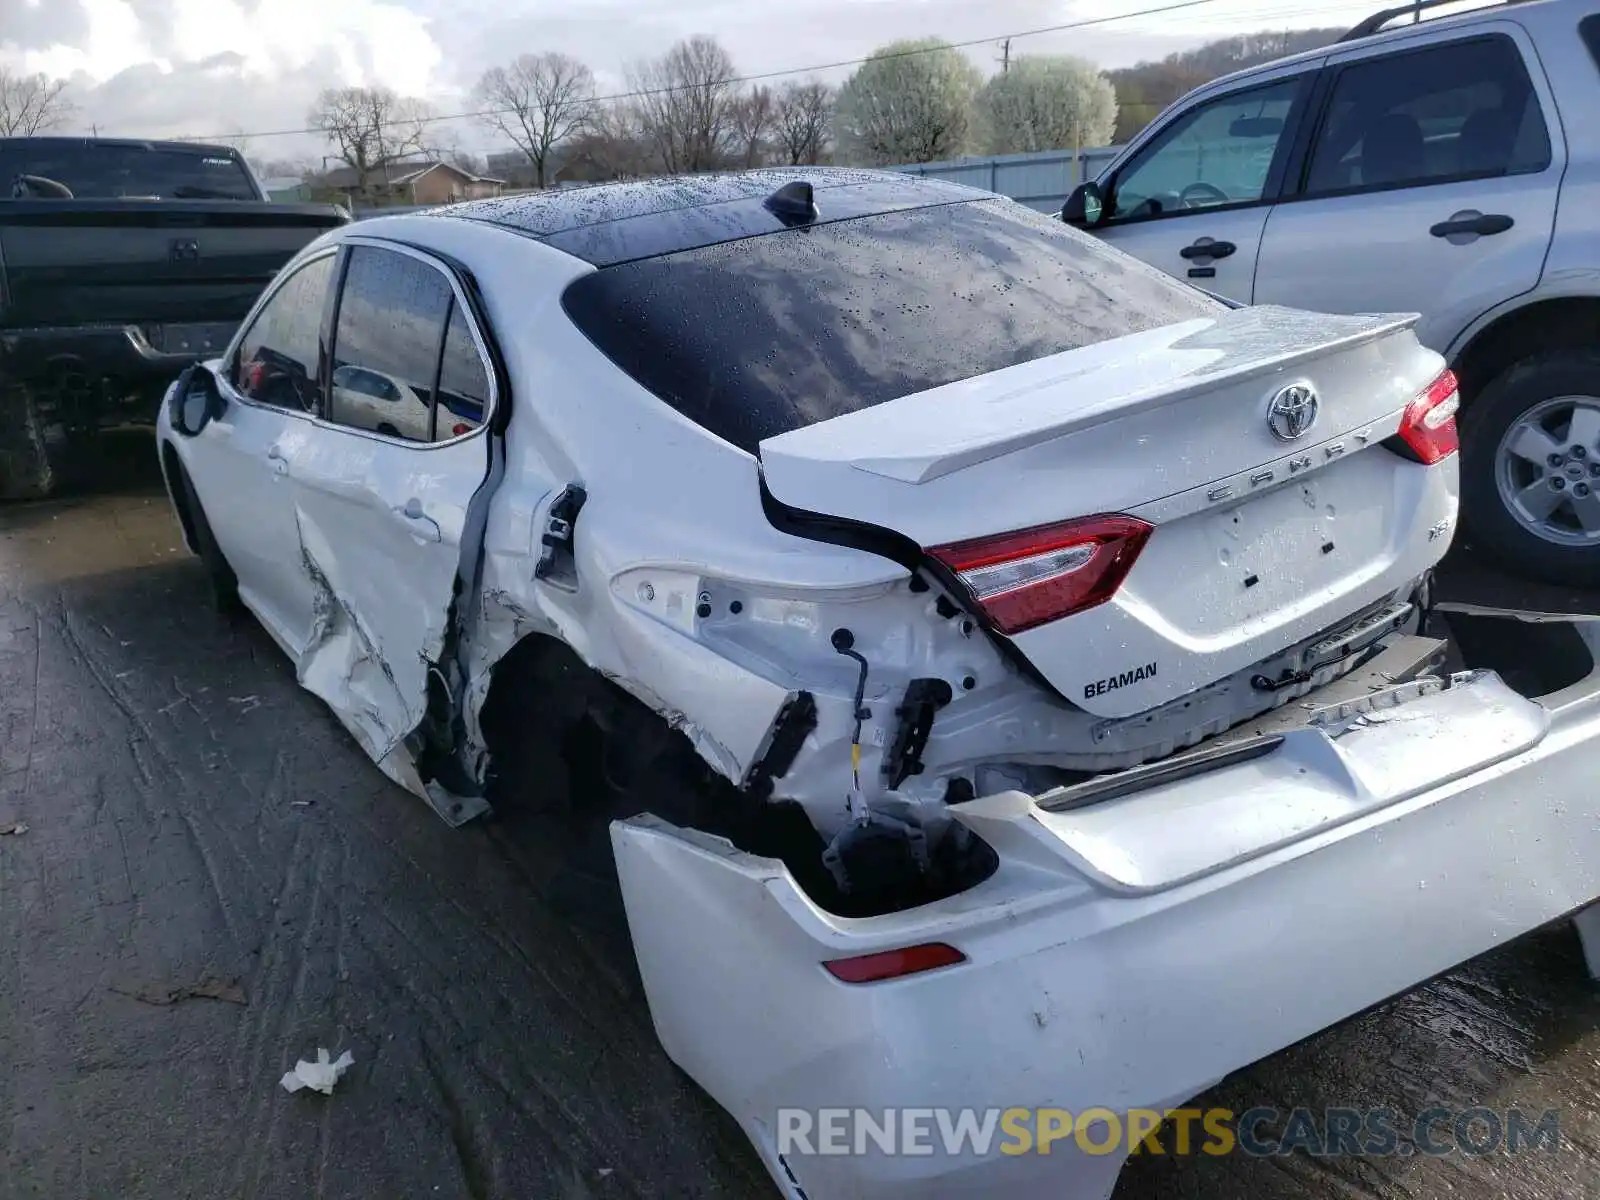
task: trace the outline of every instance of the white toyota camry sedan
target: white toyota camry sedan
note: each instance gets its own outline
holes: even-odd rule
[[[1600,826],[1594,777],[1600,674],[1530,699],[1487,670],[1439,671],[1447,644],[1429,635],[1429,573],[1450,543],[1457,510],[1456,384],[1401,318],[1227,306],[1055,221],[985,193],[896,174],[812,168],[551,192],[363,221],[327,234],[283,269],[221,359],[186,373],[168,393],[157,436],[172,503],[224,606],[246,605],[379,766],[455,826],[497,805],[538,804],[614,869],[654,1020],[668,1053],[741,1121],[783,1192],[794,1197],[1109,1196],[1131,1114],[1176,1106],[1234,1070],[1529,929],[1571,915],[1599,947]]]

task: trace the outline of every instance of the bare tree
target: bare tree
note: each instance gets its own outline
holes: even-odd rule
[[[737,98],[731,108],[731,123],[736,142],[736,151],[743,166],[748,169],[758,166],[766,159],[770,135],[774,132],[777,113],[777,103],[771,88],[756,86]]]
[[[534,166],[538,187],[547,187],[547,167],[552,149],[581,130],[593,107],[595,82],[591,68],[567,55],[554,52],[520,56],[506,67],[496,67],[484,73],[473,92],[476,104],[490,111],[483,119],[511,140]]]
[[[65,95],[66,81],[50,78],[42,74],[17,74],[0,66],[0,136],[33,136],[55,128],[72,113],[73,107]]]
[[[645,135],[639,122],[636,105],[612,104],[596,107],[581,131],[572,138],[566,154],[566,174],[574,181],[591,182],[637,178],[650,174],[656,169],[654,144]]]
[[[723,157],[732,127],[732,112],[737,98],[736,71],[730,55],[714,37],[697,36],[675,44],[664,57],[635,66],[627,73],[631,90],[639,93],[636,108],[641,129],[653,144],[663,169],[670,174],[697,172],[714,169]]]
[[[347,87],[323,91],[307,118],[308,125],[322,132],[334,152],[331,156],[348,165],[356,172],[358,191],[367,196],[383,181],[388,166],[426,150],[426,111],[419,102],[401,96],[387,88]]]
[[[776,97],[775,130],[776,138],[790,165],[810,165],[818,163],[826,146],[833,99],[831,90],[826,84],[813,80],[787,83]]]

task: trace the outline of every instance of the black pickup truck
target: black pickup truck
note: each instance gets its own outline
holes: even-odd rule
[[[109,429],[153,423],[165,387],[188,363],[220,353],[262,289],[300,248],[350,217],[336,205],[270,203],[241,157],[228,146],[107,139],[36,137],[0,139],[0,500],[44,495],[92,470],[99,436]]]

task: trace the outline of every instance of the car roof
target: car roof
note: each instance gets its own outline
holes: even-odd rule
[[[1506,9],[1545,8],[1564,2],[1564,0],[1500,0],[1472,10],[1442,16],[1428,17],[1419,23],[1395,25],[1362,37],[1350,38],[1248,67],[1208,82],[1195,89],[1209,91],[1259,74],[1304,62],[1316,62],[1336,49],[1377,44],[1387,40],[1405,37],[1419,32],[1453,28],[1504,15]],[[1394,19],[1400,20],[1398,7]]]
[[[766,208],[766,200],[786,184],[810,183],[819,214],[804,225],[812,226],[909,209],[995,198],[990,192],[899,172],[825,167],[767,168],[733,174],[671,177],[556,190],[461,203],[433,211],[429,216],[483,222],[533,238],[601,267],[792,229],[796,223]]]

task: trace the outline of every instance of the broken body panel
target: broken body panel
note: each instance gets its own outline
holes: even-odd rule
[[[998,793],[950,808],[949,815],[994,847],[998,869],[972,890],[910,911],[847,921],[817,907],[783,864],[644,815],[612,827],[632,936],[657,1032],[669,1055],[742,1123],[783,1195],[945,1200],[993,1195],[1108,1200],[1127,1150],[1088,1155],[1068,1136],[1046,1153],[1001,1153],[1005,1138],[947,1153],[934,1132],[931,1154],[819,1154],[820,1126],[780,1143],[786,1114],[860,1107],[881,1125],[886,1111],[915,1112],[1026,1109],[1171,1111],[1237,1070],[1542,925],[1573,915],[1592,969],[1600,979],[1600,801],[1589,781],[1600,724],[1600,671],[1535,702],[1513,693],[1491,673],[1469,672],[1388,700],[1308,710],[1272,751],[1095,804],[1056,812],[1063,794]],[[928,943],[955,947],[956,965],[878,983],[846,984],[822,964]],[[1591,654],[1600,644],[1593,621],[1582,630]]]

